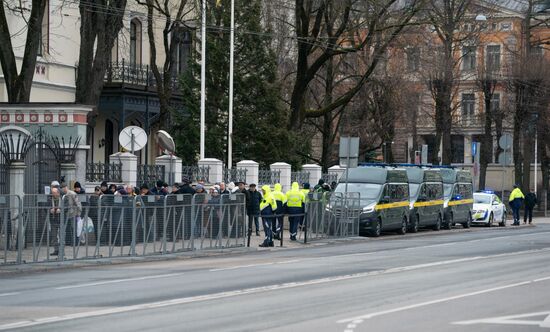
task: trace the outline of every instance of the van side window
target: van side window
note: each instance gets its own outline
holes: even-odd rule
[[[469,199],[473,197],[473,189],[471,184],[459,184],[458,187],[459,191],[459,195],[462,196],[462,199]]]
[[[393,202],[398,202],[402,201],[407,200],[408,196],[409,189],[407,184],[389,184],[387,187],[389,192],[390,200]]]

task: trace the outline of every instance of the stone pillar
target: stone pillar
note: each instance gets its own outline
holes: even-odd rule
[[[65,182],[69,187],[72,191],[72,185],[73,187],[75,180],[76,182],[76,168],[77,170],[76,164],[72,163],[63,163],[61,164],[60,165],[60,176],[63,177]]]
[[[79,181],[83,186],[86,181],[86,168],[87,162],[86,157],[86,153],[89,148],[83,149],[85,148],[81,148],[76,151],[75,158],[76,172],[75,177],[76,175],[76,181]]]
[[[165,168],[165,176],[163,180],[169,184],[169,185],[173,185],[175,183],[180,183],[182,180],[182,159],[176,156],[170,155],[164,155],[157,157],[155,161],[157,165],[163,165]]]
[[[312,188],[318,183],[319,179],[321,179],[322,175],[322,167],[316,164],[307,164],[302,166],[303,171],[308,172],[309,172],[310,176],[309,177],[309,182]]]
[[[9,189],[9,195],[17,195],[22,197],[24,194],[24,188],[25,178],[24,174],[26,167],[25,162],[11,162],[8,167]],[[31,194],[37,194],[35,193],[28,193]]]
[[[340,165],[336,165],[329,168],[328,169],[328,173],[331,174],[336,174],[337,176],[337,182],[345,172],[345,168],[338,166]]]
[[[118,152],[109,156],[109,163],[121,163],[121,172],[122,180],[125,184],[130,185],[137,186],[137,160],[137,156],[128,152]]]
[[[222,161],[219,160],[214,158],[206,158],[198,161],[198,166],[209,167],[210,167],[209,174],[209,183],[215,183],[222,182],[223,178],[223,165]]]
[[[242,160],[236,164],[237,169],[244,169],[247,171],[246,174],[246,180],[247,184],[252,184],[250,183],[258,184],[259,176],[259,164],[256,162],[252,160]]]
[[[283,188],[283,192],[285,192],[291,189],[291,165],[288,164],[283,162],[278,162],[270,165],[270,170],[273,171],[280,171],[280,184],[281,184]]]

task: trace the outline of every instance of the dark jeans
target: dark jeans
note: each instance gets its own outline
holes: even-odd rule
[[[525,207],[524,222],[525,224],[527,221],[527,219],[529,219],[529,223],[532,223],[533,213],[533,207]]]
[[[258,232],[260,227],[259,224],[258,214],[254,215],[249,214],[248,219],[249,217],[249,229],[252,230],[252,223],[253,221],[255,225],[255,229],[257,233]]]
[[[520,208],[516,208],[514,207],[512,208],[513,212],[514,223],[519,223],[520,217]]]

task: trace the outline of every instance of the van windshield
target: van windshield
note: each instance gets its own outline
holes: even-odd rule
[[[454,186],[453,184],[445,183],[444,184],[444,196],[445,198],[449,198],[452,194],[453,186]]]
[[[360,183],[348,183],[348,192],[356,192],[360,193],[360,199],[364,201],[367,200],[376,200],[379,198],[381,189],[382,189],[382,184]],[[345,183],[339,183],[334,192],[341,193],[345,192]]]
[[[410,198],[415,198],[417,197],[420,186],[420,184],[414,183],[410,183],[409,186]]]

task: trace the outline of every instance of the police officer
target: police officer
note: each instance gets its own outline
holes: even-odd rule
[[[286,195],[282,191],[282,185],[278,183],[274,185],[274,191],[271,193],[276,202],[277,208],[275,214],[278,216],[274,218],[274,225],[273,225],[275,233],[274,234],[274,238],[278,240],[280,239],[280,232],[283,226],[284,220],[284,212],[285,214],[284,205],[287,200]]]
[[[273,225],[273,215],[277,208],[276,202],[272,195],[270,187],[267,184],[262,187],[263,198],[260,204],[260,215],[261,215],[264,228],[265,236],[264,242],[259,247],[274,247],[273,238],[273,231],[272,233]]]
[[[299,184],[293,181],[291,189],[286,194],[286,202],[287,210],[289,215],[290,229],[290,241],[296,241],[297,232],[298,226],[303,218],[305,203],[305,196],[303,192],[299,189]]]

